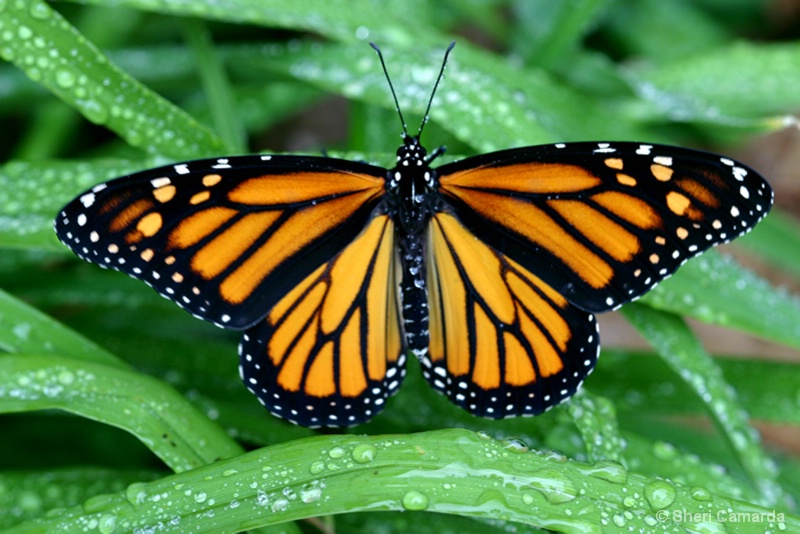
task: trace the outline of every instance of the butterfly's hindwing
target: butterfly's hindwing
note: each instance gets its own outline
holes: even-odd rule
[[[571,396],[594,367],[599,348],[596,320],[592,314],[579,309],[522,266],[478,239],[450,213],[438,213],[433,216],[429,230],[428,284],[430,317],[430,347],[428,357],[422,360],[425,377],[433,387],[473,414],[486,417],[497,418],[538,414]]]
[[[246,385],[272,413],[304,426],[350,426],[370,419],[383,409],[385,400],[396,391],[405,375],[405,358],[399,311],[394,226],[392,219],[385,214],[374,217],[362,233],[338,255],[319,267],[285,295],[263,320],[245,332],[240,347],[242,377]]]
[[[773,194],[764,180],[754,171],[732,160],[694,150],[633,143],[571,143],[515,149],[473,157],[438,168],[441,191],[462,221],[477,237],[526,267],[579,307],[591,311],[606,311],[634,299],[674,272],[682,263],[714,245],[726,242],[750,230],[769,211]]]
[[[195,315],[226,327],[244,329],[259,320],[289,289],[345,247],[361,230],[384,193],[383,169],[363,164],[327,158],[287,156],[245,156],[223,159],[203,160],[145,171],[96,186],[67,205],[55,222],[58,237],[82,258],[108,268],[120,270],[142,280]]]

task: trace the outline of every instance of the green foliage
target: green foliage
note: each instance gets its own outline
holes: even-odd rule
[[[232,531],[265,527],[298,533],[295,521],[322,516],[302,529],[349,531],[505,532],[512,521],[518,531],[692,530],[797,531],[800,525],[791,504],[800,498],[798,458],[765,448],[750,419],[797,429],[800,366],[759,359],[712,358],[681,317],[690,317],[800,349],[800,301],[715,252],[696,260],[624,313],[652,346],[656,355],[604,349],[595,373],[574,400],[535,419],[484,421],[468,416],[428,388],[412,360],[406,383],[377,420],[340,435],[318,434],[269,416],[242,386],[236,372],[236,335],[195,320],[136,281],[80,262],[56,241],[51,222],[62,205],[91,184],[168,161],[278,148],[299,131],[293,119],[332,93],[347,98],[348,139],[322,143],[353,159],[390,163],[400,129],[381,70],[367,40],[381,44],[410,127],[420,120],[445,47],[457,33],[479,36],[489,49],[460,37],[425,133],[429,145],[446,143],[455,155],[547,142],[586,139],[622,139],[683,144],[735,141],[791,123],[788,112],[800,108],[800,42],[760,43],[741,41],[740,34],[768,38],[767,2],[578,0],[373,2],[368,0],[199,0],[95,0],[51,6],[41,0],[0,0],[0,112],[6,122],[0,173],[0,409],[0,529],[7,531]],[[800,257],[797,221],[777,212],[741,241],[745,250],[796,278]]]

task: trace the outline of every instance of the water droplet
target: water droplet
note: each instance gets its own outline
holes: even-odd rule
[[[646,499],[650,504],[653,509],[658,510],[664,509],[674,502],[677,495],[675,488],[668,482],[664,480],[656,480],[647,484],[644,489],[644,495]]]
[[[326,469],[325,463],[321,461],[314,461],[310,466],[309,470],[311,474],[318,474],[322,472]]]
[[[671,460],[675,458],[678,453],[676,449],[672,444],[664,442],[658,442],[653,445],[653,453],[658,459],[663,460]]]
[[[699,534],[723,534],[727,532],[726,524],[712,520],[710,521],[705,521],[693,523],[691,532],[695,532]]]
[[[488,441],[492,440],[492,439],[491,435],[484,431],[479,431],[478,430],[477,435],[481,440]]]
[[[117,520],[117,516],[113,514],[103,514],[98,521],[98,531],[102,534],[111,534],[115,531],[116,527]]]
[[[303,486],[299,492],[301,501],[308,504],[317,501],[321,498],[322,490],[318,483],[310,483]]]
[[[12,328],[12,333],[21,341],[27,341],[30,333],[33,328],[31,324],[27,323],[17,323]]]
[[[428,497],[424,494],[415,490],[410,490],[403,496],[402,503],[403,507],[407,510],[414,511],[424,510],[428,507],[429,501]]]
[[[508,451],[514,453],[524,453],[529,452],[529,448],[527,444],[523,441],[519,439],[515,438],[511,438],[503,441],[503,448]]]
[[[78,102],[81,112],[87,119],[96,124],[104,124],[108,118],[108,111],[101,103],[94,99],[86,100],[82,98]],[[78,91],[76,91],[76,96],[78,96]]]
[[[689,493],[692,498],[698,501],[712,501],[712,494],[705,488],[696,486],[689,489]]]
[[[65,69],[59,69],[56,73],[55,77],[55,81],[58,86],[65,89],[68,89],[74,86],[75,82],[75,78],[74,74],[70,71]]]
[[[266,506],[269,502],[269,497],[266,492],[262,490],[258,490],[257,492],[256,501],[259,506]]]
[[[353,459],[356,463],[363,464],[371,462],[374,458],[377,452],[377,448],[370,444],[360,444],[353,449],[352,454]]]
[[[332,458],[336,459],[341,458],[345,456],[346,452],[345,448],[337,446],[328,451],[328,455]]]
[[[627,522],[623,514],[619,513],[613,515],[612,520],[616,526],[621,528],[625,527],[625,526]]]
[[[545,461],[549,461],[557,463],[566,463],[568,459],[566,455],[557,451],[551,450],[543,450],[545,451],[540,451],[540,455]]]
[[[126,488],[126,498],[131,504],[136,505],[143,504],[146,500],[148,496],[146,489],[146,485],[143,483],[133,483]]]
[[[63,385],[68,386],[74,383],[75,377],[73,373],[67,370],[62,370],[57,376],[58,381]]]
[[[239,473],[237,469],[235,469],[231,468],[226,470],[222,472],[223,477],[229,477]]]
[[[574,500],[578,493],[577,489],[573,481],[554,469],[542,469],[535,472],[531,477],[530,486],[542,493],[547,501],[552,504],[559,504],[568,502]]]
[[[368,28],[364,26],[359,26],[355,31],[355,35],[357,39],[362,40],[364,40],[368,38],[370,33]]]
[[[39,495],[32,491],[24,490],[18,495],[16,505],[17,507],[26,512],[31,514],[35,513],[37,514],[41,512],[42,505],[42,501]]]
[[[194,498],[196,502],[201,503],[205,502],[207,495],[205,492],[197,492],[199,493],[195,494]]]
[[[32,38],[33,34],[32,30],[29,27],[22,25],[18,27],[17,32],[17,36],[21,39],[27,39]]]
[[[42,20],[48,18],[50,15],[50,9],[45,3],[36,2],[31,6],[30,11],[31,17]]]
[[[584,473],[595,478],[618,484],[625,484],[627,481],[627,470],[621,465],[619,463],[608,460],[604,460],[596,462],[595,465],[585,470]]]
[[[110,510],[118,505],[118,498],[114,495],[99,495],[88,498],[83,504],[83,508],[86,513],[96,513]]]
[[[287,510],[289,505],[289,501],[285,498],[281,498],[274,501],[271,507],[271,510],[276,513],[283,512]]]

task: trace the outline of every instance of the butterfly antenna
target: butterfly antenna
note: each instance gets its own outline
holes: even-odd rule
[[[429,118],[429,114],[435,94],[439,85],[443,78],[445,69],[449,55],[457,42],[452,41],[446,50],[444,56],[439,73],[430,97],[423,119],[416,137],[419,139],[423,129]]]
[[[369,42],[370,46],[376,51],[380,61],[394,101],[396,109],[401,121],[403,130],[403,138],[406,138],[408,135],[406,122],[402,114],[398,100],[381,51],[375,42]]]

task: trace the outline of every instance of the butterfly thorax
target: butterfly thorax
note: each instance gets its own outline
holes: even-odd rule
[[[397,150],[397,165],[387,172],[387,189],[397,214],[397,220],[403,233],[410,236],[423,234],[429,220],[432,208],[437,195],[436,172],[430,168],[426,150],[419,142],[418,136],[405,136],[403,145]]]

